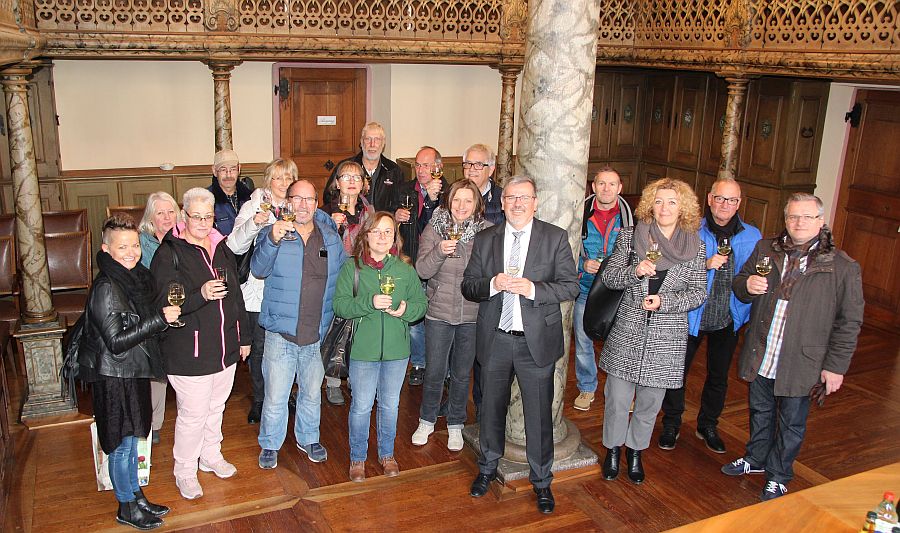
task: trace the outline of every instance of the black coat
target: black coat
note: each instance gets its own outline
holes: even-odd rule
[[[369,191],[366,196],[370,204],[374,206],[375,210],[393,211],[391,207],[396,189],[406,181],[400,168],[395,162],[382,155],[373,180],[369,185]],[[336,174],[337,170],[344,161],[353,161],[363,166],[363,155],[361,151],[354,156],[341,161],[335,167],[325,186],[324,203],[328,205],[334,197],[336,189],[333,184],[337,178]]]
[[[175,235],[182,227],[176,226],[164,238],[151,263],[151,269],[157,285],[157,302],[160,307],[167,305],[167,291],[169,283],[176,280],[184,285],[186,298],[182,306],[181,320],[187,324],[182,328],[168,328],[161,340],[161,350],[165,357],[167,374],[186,376],[199,376],[215,374],[236,363],[240,358],[239,346],[251,344],[251,334],[238,277],[235,256],[225,244],[225,238],[213,230],[210,235],[215,250],[211,259],[204,248],[194,245]],[[214,278],[214,267],[225,267],[227,272],[228,294],[224,299],[208,301],[201,295],[201,285]]]
[[[441,193],[436,201],[431,201],[429,197],[425,195],[421,216],[417,211],[414,204],[409,222],[399,225],[400,234],[403,240],[403,252],[415,263],[418,256],[419,238],[424,230],[428,225],[434,211],[440,204],[442,198],[449,189],[446,180],[441,178],[442,186]],[[404,182],[401,187],[397,188],[389,211],[394,212],[401,207],[404,196],[409,195],[417,201],[419,193],[416,189],[417,179]]]
[[[85,312],[86,316],[83,337],[92,349],[80,350],[79,364],[94,370],[88,374],[120,378],[145,378],[162,377],[163,373],[156,334],[165,330],[167,326],[160,312],[142,319],[122,288],[104,273],[100,273],[92,284]]]

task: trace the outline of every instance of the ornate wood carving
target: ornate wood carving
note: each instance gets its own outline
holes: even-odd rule
[[[233,32],[238,30],[239,26],[239,9],[233,0],[211,0],[208,6],[205,6],[204,19],[204,26],[210,31],[226,31]]]
[[[500,36],[504,41],[509,40],[524,40],[527,22],[528,8],[526,0],[502,0],[503,8],[500,27]]]

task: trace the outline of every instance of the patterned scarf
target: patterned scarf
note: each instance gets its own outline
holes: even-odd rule
[[[435,232],[443,238],[447,236],[449,227],[452,225],[453,221],[451,214],[447,209],[440,207],[433,212],[430,223]],[[484,219],[480,217],[477,219],[469,218],[464,223],[464,229],[462,237],[460,239],[461,242],[469,242],[474,238],[476,234],[484,228]]]
[[[820,237],[818,236],[803,244],[796,246],[785,228],[779,236],[777,240],[781,245],[787,256],[787,264],[781,277],[781,281],[775,292],[778,299],[789,301],[791,297],[793,286],[800,277],[802,273],[800,267],[801,260],[805,255],[807,268],[818,254],[820,248],[816,246],[820,241]]]
[[[655,222],[648,223],[639,220],[634,229],[633,246],[635,252],[640,260],[645,257],[651,240],[658,243],[662,256],[656,263],[656,270],[665,271],[678,264],[686,262],[696,257],[699,250],[700,240],[697,232],[684,232],[680,227],[676,226],[671,238],[666,238]]]

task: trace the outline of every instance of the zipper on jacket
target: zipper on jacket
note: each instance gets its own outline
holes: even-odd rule
[[[197,358],[199,357],[199,331],[194,331],[194,357]]]
[[[382,310],[381,317],[381,333],[380,337],[381,345],[379,361],[384,361],[384,337],[385,333],[384,324],[384,318],[385,310]],[[378,269],[378,277],[379,291],[380,289],[382,275],[382,271]]]

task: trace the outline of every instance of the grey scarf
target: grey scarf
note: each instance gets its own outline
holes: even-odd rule
[[[685,232],[677,225],[670,239],[665,237],[655,222],[648,223],[639,220],[634,230],[633,244],[634,250],[640,260],[644,259],[651,240],[659,243],[659,248],[663,255],[656,263],[656,270],[665,271],[678,264],[686,262],[696,257],[699,250],[700,240],[697,232]]]
[[[447,239],[447,231],[453,222],[452,217],[448,209],[441,207],[435,210],[430,221],[430,223],[435,232],[442,238]],[[464,231],[460,241],[465,243],[471,241],[477,232],[481,231],[484,227],[484,219],[480,217],[477,220],[469,219],[464,222]]]

